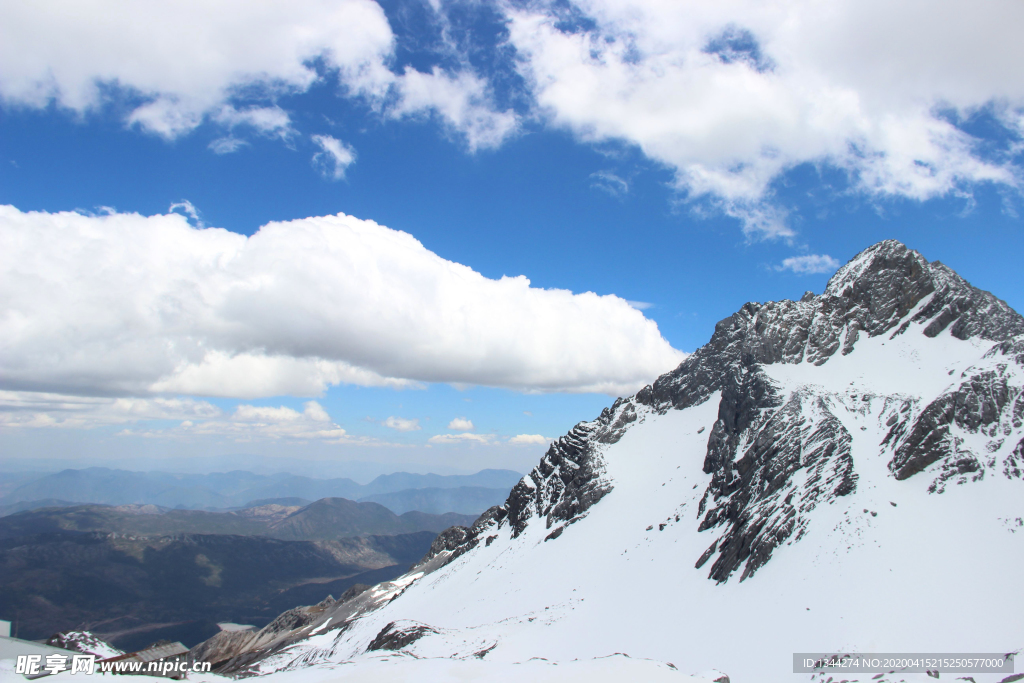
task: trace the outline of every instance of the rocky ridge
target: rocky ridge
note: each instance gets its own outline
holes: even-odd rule
[[[880,446],[891,451],[890,471],[903,480],[942,460],[933,490],[939,491],[950,478],[982,477],[985,469],[1001,469],[1004,476],[1019,477],[1024,461],[1024,435],[1019,434],[1024,408],[1022,369],[1024,365],[1024,318],[993,294],[976,288],[940,262],[931,262],[896,240],[883,241],[861,252],[832,277],[821,296],[808,292],[799,300],[748,304],[717,324],[712,339],[676,368],[630,398],[617,400],[594,421],[582,422],[552,444],[538,465],[514,487],[504,505],[490,509],[464,532],[449,531],[443,546],[451,560],[470,550],[507,524],[516,536],[535,521],[554,529],[547,538],[555,538],[615,488],[605,475],[602,446],[616,442],[642,413],[685,409],[703,403],[720,391],[718,418],[708,437],[704,472],[713,476],[701,503],[699,530],[720,529],[722,533],[695,562],[700,568],[714,557],[708,577],[722,583],[742,567],[741,582],[769,560],[774,549],[807,528],[808,513],[821,503],[856,490],[858,477],[850,451],[851,436],[834,412],[836,398],[810,389],[784,396],[764,368],[774,364],[826,364],[833,356],[853,354],[860,339],[917,334],[933,339],[945,333],[958,340],[975,339],[1000,343],[987,352],[979,365],[964,372],[960,384],[926,406],[897,396],[879,397],[890,434]],[[959,432],[988,435],[988,458],[967,448]],[[1012,433],[1021,441],[999,464],[991,456]],[[800,487],[792,482],[801,469],[808,475]]]

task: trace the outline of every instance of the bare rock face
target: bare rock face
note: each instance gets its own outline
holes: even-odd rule
[[[986,353],[978,365],[964,372],[958,385],[944,393],[929,404],[917,415],[910,413],[903,419],[893,424],[886,441],[896,447],[889,468],[895,477],[901,480],[919,473],[938,462],[940,471],[930,490],[942,492],[946,480],[957,479],[962,482],[984,478],[986,470],[999,469],[1009,478],[1020,478],[1019,447],[1001,463],[964,447],[965,436],[972,435],[986,441],[985,449],[989,454],[999,451],[1005,441],[1024,426],[1024,335],[1018,335],[995,346]]]
[[[726,531],[697,562],[698,569],[717,551],[718,555],[708,577],[722,582],[743,565],[741,582],[770,560],[772,551],[796,532],[798,537],[806,528],[807,516],[819,503],[854,492],[857,482],[851,455],[851,436],[820,396],[808,393],[796,395],[776,410],[760,412],[763,423],[740,434],[756,434],[744,448],[728,451],[726,463],[705,470],[714,476],[701,502],[701,513],[710,505],[697,530],[725,527]],[[809,473],[800,487],[793,483],[795,473],[802,469]],[[713,431],[709,443],[709,455],[716,435]]]
[[[380,650],[393,651],[401,650],[426,635],[437,632],[437,630],[425,624],[414,622],[402,621],[404,622],[392,622],[388,624],[376,635],[367,648],[367,652]]]
[[[741,581],[753,575],[782,543],[805,532],[809,512],[820,504],[856,491],[858,479],[851,453],[852,437],[833,413],[832,399],[809,390],[787,397],[780,393],[762,367],[776,363],[825,365],[835,354],[853,354],[860,339],[911,334],[933,338],[945,332],[955,338],[1000,342],[959,386],[923,408],[902,397],[884,397],[891,432],[880,448],[892,449],[891,472],[902,480],[943,461],[933,490],[939,491],[947,479],[981,477],[987,469],[1001,468],[1006,476],[1019,476],[1024,466],[1024,440],[1003,463],[984,463],[962,448],[960,432],[985,433],[995,443],[1020,427],[1024,412],[1021,371],[1024,367],[1024,318],[992,294],[973,287],[945,265],[931,262],[895,240],[886,240],[861,252],[831,278],[822,296],[808,292],[799,300],[748,304],[717,324],[712,339],[676,368],[630,398],[617,400],[594,421],[580,423],[553,444],[536,467],[514,487],[505,503],[488,511],[469,529],[453,531],[440,541],[452,560],[477,545],[507,523],[516,537],[530,524],[544,523],[553,541],[615,487],[605,474],[603,446],[617,442],[643,410],[664,413],[701,404],[720,391],[718,418],[709,435],[703,471],[713,476],[701,503],[699,530],[719,530],[717,538],[695,564],[700,567],[711,561],[709,578],[722,583],[742,568]]]

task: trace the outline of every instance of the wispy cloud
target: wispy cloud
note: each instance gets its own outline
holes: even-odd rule
[[[518,129],[518,118],[512,110],[497,111],[494,107],[488,92],[488,84],[486,80],[466,70],[454,74],[435,67],[427,73],[408,68],[396,78],[395,89],[398,93],[398,99],[388,110],[390,116],[398,118],[407,116],[428,115],[432,113],[438,116],[445,126],[464,137],[470,151],[498,147]]]
[[[812,254],[787,258],[773,268],[778,271],[784,271],[788,270],[798,274],[817,274],[834,272],[841,265],[838,261],[830,256],[826,255]]]
[[[630,189],[630,185],[628,181],[610,171],[599,171],[590,174],[591,187],[598,189],[609,194],[614,197],[621,197],[629,193]]]
[[[365,437],[353,437],[333,421],[323,407],[315,401],[304,402],[302,412],[286,406],[259,406],[240,404],[229,414],[207,401],[185,398],[117,398],[87,397],[39,392],[0,391],[0,426],[10,429],[90,429],[124,426],[118,435],[177,439],[207,437],[228,438],[234,441],[247,442],[285,439],[378,445],[376,440]],[[178,423],[171,426],[163,426],[168,422]]]
[[[239,109],[231,105],[223,105],[213,117],[214,120],[230,129],[240,126],[248,126],[265,135],[271,135],[285,138],[294,133],[289,114],[278,106],[264,107],[246,107]]]
[[[218,138],[212,141],[207,147],[216,154],[222,155],[232,153],[249,144],[247,141],[229,134],[228,136]]]
[[[318,167],[324,176],[336,180],[344,179],[346,169],[356,161],[356,150],[346,143],[328,135],[313,135],[311,138],[323,151],[315,153],[312,159],[314,166]]]
[[[205,227],[204,223],[201,219],[197,209],[188,199],[184,199],[179,202],[173,203],[169,206],[168,212],[173,213],[179,211],[190,218],[195,226],[201,228]],[[116,212],[108,207],[103,207],[108,215],[112,215]]]
[[[0,390],[0,425],[12,428],[28,428],[49,427],[83,429],[126,424],[142,421],[201,421],[220,418],[223,414],[220,409],[207,401],[184,398],[123,398],[93,397],[44,392],[6,391]]]

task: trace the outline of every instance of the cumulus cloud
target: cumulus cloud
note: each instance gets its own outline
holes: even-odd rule
[[[122,3],[111,0],[86,0],[74,3],[44,1],[0,4],[0,102],[41,108],[53,103],[80,113],[97,108],[113,99],[129,104],[125,122],[170,140],[188,133],[207,120],[226,127],[249,126],[261,134],[286,137],[292,132],[290,115],[274,103],[282,95],[304,92],[322,77],[338,80],[340,96],[361,97],[382,113],[396,117],[435,113],[445,126],[466,138],[471,149],[498,145],[517,125],[513,112],[494,110],[486,82],[466,67],[454,72],[441,70],[392,72],[387,66],[394,56],[396,41],[382,7],[372,0],[296,0],[285,5],[271,0],[215,0],[180,3]],[[211,148],[221,154],[238,148],[226,140]],[[314,65],[323,65],[325,72],[319,73]]]
[[[418,419],[408,419],[392,416],[390,416],[382,422],[383,426],[402,432],[417,431],[421,429]]]
[[[511,444],[524,445],[543,445],[552,440],[541,435],[521,434],[511,437],[507,442]]]
[[[471,420],[463,417],[458,417],[451,420],[448,425],[447,428],[451,430],[462,431],[470,431],[474,430],[474,426]]]
[[[342,141],[327,135],[313,135],[311,139],[323,150],[313,156],[313,164],[320,168],[324,176],[337,180],[344,179],[346,168],[356,161],[356,152],[351,146]]]
[[[306,90],[318,77],[310,62],[318,58],[337,71],[344,86],[358,92],[381,92],[391,80],[384,63],[393,48],[393,36],[382,8],[371,0],[341,0],[329,3],[301,0],[284,5],[266,0],[216,0],[194,3],[117,3],[110,0],[90,0],[70,4],[45,0],[37,3],[4,3],[0,16],[0,93],[6,101],[40,107],[52,101],[79,112],[98,106],[112,86],[132,94],[143,102],[130,112],[128,121],[170,139],[194,128],[208,115],[243,116],[253,125],[279,126],[267,111],[230,114],[223,109],[235,91],[245,88],[263,90],[268,94]]]
[[[510,38],[540,109],[549,121],[590,142],[625,141],[674,171],[678,188],[693,200],[705,200],[743,222],[749,236],[791,236],[784,212],[771,205],[771,185],[783,172],[807,161],[846,170],[856,188],[872,196],[896,196],[922,200],[988,181],[1020,187],[1020,169],[1009,165],[1008,158],[982,154],[977,140],[953,123],[988,107],[1009,131],[1024,107],[1024,72],[1015,67],[1024,59],[1024,43],[1017,39],[1017,28],[1024,23],[1024,4],[1004,2],[977,6],[945,0],[936,4],[920,0],[763,3],[752,0],[700,1],[575,0],[569,12],[563,3],[537,3],[509,11]]]
[[[828,255],[823,255],[812,254],[808,255],[798,256],[784,259],[780,265],[775,266],[775,270],[782,271],[789,270],[797,274],[810,274],[831,273],[838,269],[840,263],[835,259]]]
[[[304,403],[304,410],[300,412],[286,406],[275,407],[246,405],[238,405],[234,412],[223,419],[212,419],[199,422],[186,421],[170,432],[163,430],[137,433],[141,435],[175,435],[228,437],[239,442],[286,439],[324,441],[330,443],[348,443],[369,441],[368,439],[349,437],[344,429],[335,424],[320,404],[314,401]]]
[[[409,234],[344,215],[268,223],[252,236],[190,225],[183,215],[45,213],[0,207],[0,389],[100,396],[170,394],[246,397],[284,395],[316,396],[335,383],[416,388],[426,382],[497,386],[523,391],[631,393],[679,363],[685,355],[669,346],[654,323],[617,296],[533,288],[524,276],[492,279],[435,255]]]

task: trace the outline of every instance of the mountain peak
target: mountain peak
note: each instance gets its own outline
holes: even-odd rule
[[[825,295],[839,297],[858,284],[863,288],[863,281],[880,275],[887,279],[917,280],[927,273],[929,263],[919,252],[910,249],[899,240],[889,239],[877,243],[861,251],[835,273],[826,286]]]
[[[899,326],[897,334],[906,332],[912,322],[922,325],[925,336],[934,337],[948,328],[952,336],[963,340],[976,336],[992,341],[1001,341],[1024,331],[1024,319],[1004,302],[987,292],[974,287],[950,268],[938,261],[929,263],[920,253],[895,240],[885,240],[863,250],[833,276],[826,287],[823,298],[840,298],[847,329],[847,341],[842,352],[849,353],[859,330],[875,337]]]

